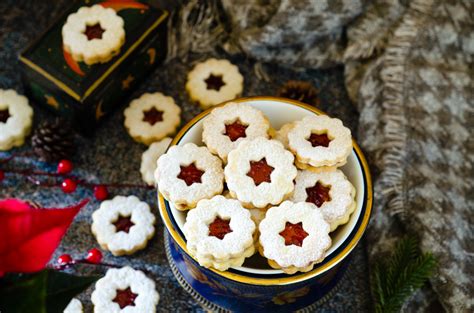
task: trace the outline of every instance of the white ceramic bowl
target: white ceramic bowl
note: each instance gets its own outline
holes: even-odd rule
[[[302,119],[306,116],[324,113],[312,107],[287,99],[267,97],[253,97],[234,100],[243,103],[245,103],[262,111],[269,119],[273,128],[278,129],[283,125],[287,123]],[[362,211],[367,183],[364,179],[364,173],[363,162],[366,166],[365,160],[359,160],[355,151],[356,145],[354,142],[354,149],[349,157],[346,165],[341,168],[356,189],[356,208],[347,223],[338,227],[335,231],[331,233],[332,245],[328,251],[327,258],[342,245],[351,233],[356,225]],[[183,145],[186,143],[192,142],[198,145],[203,145],[202,138],[202,125],[209,112],[207,110],[187,124],[175,138],[172,144]],[[269,268],[265,269],[247,266],[244,262],[243,266],[233,268],[241,272],[264,275],[279,274],[283,271]],[[186,212],[177,210],[171,203],[169,203],[172,215],[182,234],[184,225],[186,218]],[[160,194],[160,205],[165,201]],[[363,226],[364,230],[369,217]],[[334,261],[334,266],[338,263]],[[370,208],[368,213],[370,216]],[[354,244],[350,250],[356,245]],[[365,173],[368,173],[367,168]]]

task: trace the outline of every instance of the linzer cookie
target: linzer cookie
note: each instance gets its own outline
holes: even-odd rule
[[[294,123],[288,123],[284,125],[283,125],[279,130],[275,132],[274,137],[274,139],[279,141],[283,144],[286,149],[289,149],[288,142],[288,134],[290,130],[294,127]]]
[[[218,157],[211,154],[206,147],[199,147],[192,143],[188,143],[182,146],[172,146],[167,153],[163,155],[159,158],[155,175],[159,190],[166,199],[171,202],[180,210],[186,210],[195,207],[199,200],[208,199],[223,192],[224,180],[224,175],[222,167],[222,162]]]
[[[63,313],[83,313],[83,306],[80,300],[73,298],[69,303],[65,309],[64,309]]]
[[[187,241],[187,247],[192,255],[197,258],[198,262],[205,267],[211,267],[223,271],[233,266],[241,266],[246,258],[251,256],[255,252],[253,235],[256,228],[248,210],[243,208],[239,201],[232,199],[228,199],[220,195],[208,200],[202,200],[198,203],[196,208],[192,210],[188,213],[184,227],[184,231]]]
[[[67,20],[62,29],[62,36],[64,49],[71,54],[73,59],[77,61],[83,61],[89,65],[108,62],[111,58],[119,53],[121,47],[125,41],[124,21],[113,9],[104,7],[100,5],[96,5],[89,7],[81,7],[77,12],[70,15]]]
[[[350,130],[344,126],[340,120],[323,115],[317,116],[308,116],[301,120],[294,123],[294,127],[288,132],[288,144],[290,149],[296,156],[296,165],[301,168],[336,167],[341,166],[345,164],[348,157],[352,150],[352,140]]]
[[[211,152],[217,155],[226,162],[228,153],[236,148],[240,142],[246,139],[253,139],[257,137],[263,137],[268,138],[270,126],[268,119],[264,116],[262,112],[246,104],[234,103],[229,103],[222,107],[215,108],[203,122],[203,140]]]
[[[317,173],[310,171],[299,171],[295,181],[295,190],[290,200],[294,202],[306,202],[313,203],[322,214],[324,218],[330,225],[330,230],[333,231],[340,225],[347,223],[356,206],[355,198],[355,189],[340,169],[333,171],[325,171]]]
[[[160,156],[164,154],[171,143],[172,139],[167,136],[160,141],[152,143],[146,151],[142,155],[141,161],[140,172],[142,176],[143,181],[147,183],[148,185],[152,186],[156,184],[154,176],[155,171],[157,167],[157,161]]]
[[[161,139],[169,135],[173,134],[180,123],[180,115],[181,111],[180,107],[176,105],[173,99],[158,92],[154,93],[145,93],[139,98],[132,101],[129,106],[124,112],[125,119],[124,124],[128,132],[133,139],[144,144],[149,145],[153,142]]]
[[[286,201],[279,206],[270,208],[267,212],[265,217],[259,226],[260,237],[259,238],[259,245],[260,253],[268,259],[268,264],[274,268],[281,269],[288,274],[292,274],[298,271],[305,272],[312,270],[315,264],[320,262],[325,258],[326,252],[329,248],[331,244],[331,239],[329,236],[330,226],[324,219],[322,213],[314,209],[314,205],[306,202],[292,203],[294,202]]]
[[[145,247],[154,234],[155,230],[154,226],[155,218],[151,211],[147,203],[140,201],[136,196],[116,196],[111,200],[103,201],[98,209],[92,215],[92,231],[101,247],[109,251],[116,256],[131,254]]]
[[[239,200],[247,207],[264,208],[269,205],[277,205],[290,195],[293,192],[294,186],[293,180],[296,176],[297,172],[296,168],[293,164],[294,158],[290,152],[284,149],[282,144],[275,140],[270,140],[263,137],[259,137],[252,140],[245,140],[241,142],[237,148],[229,153],[228,158],[228,162],[225,168],[225,172],[226,182],[231,195]]]
[[[135,270],[128,266],[118,269],[113,268],[108,270],[105,276],[97,281],[94,292],[92,292],[91,299],[94,306],[94,312],[98,313],[109,312],[156,312],[156,307],[159,301],[159,295],[156,289],[154,281],[146,276],[142,271]]]
[[[16,91],[10,89],[6,90],[0,89],[0,151],[5,151],[17,146],[21,146],[24,142],[25,138],[31,130],[33,115],[33,110],[30,106],[27,98],[16,93]]]
[[[240,73],[238,67],[226,60],[220,60],[211,58],[201,63],[199,63],[188,73],[188,77],[186,85],[186,89],[191,99],[199,104],[204,109],[235,98],[242,93],[243,87],[243,77]]]

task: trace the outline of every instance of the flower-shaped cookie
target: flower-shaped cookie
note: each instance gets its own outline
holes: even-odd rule
[[[126,254],[132,254],[138,250],[145,248],[148,241],[154,234],[155,230],[154,226],[155,220],[155,216],[151,213],[150,208],[147,203],[140,201],[136,196],[116,196],[111,200],[103,201],[98,209],[92,215],[92,232],[103,249],[109,250],[113,255],[118,256]]]
[[[212,58],[196,65],[193,70],[188,73],[188,79],[186,84],[186,88],[192,100],[198,102],[203,109],[205,109],[218,104],[235,98],[242,93],[243,87],[243,77],[240,73],[238,67],[225,60],[218,60]]]
[[[285,149],[288,149],[289,151],[288,138],[288,134],[290,130],[294,127],[294,123],[286,123],[288,124],[284,124],[279,130],[275,132],[274,139],[279,141],[284,145]]]
[[[216,156],[212,155],[206,147],[199,147],[192,143],[188,143],[182,146],[174,146],[170,147],[166,154],[162,155],[159,159],[155,173],[155,179],[158,183],[159,190],[164,197],[175,205],[177,209],[186,210],[195,207],[199,200],[205,199],[209,199],[218,194],[222,194],[224,183],[224,175],[222,167],[222,161]]]
[[[355,209],[356,205],[355,198],[355,189],[345,176],[342,171],[338,170],[332,171],[324,171],[317,173],[310,171],[299,171],[296,179],[295,190],[290,200],[294,202],[307,202],[315,204],[325,219],[330,225],[330,230],[333,231],[340,225],[347,223],[351,214]]]
[[[288,274],[292,274],[298,271],[306,272],[311,270],[315,264],[320,262],[325,258],[326,252],[329,248],[331,244],[331,239],[329,235],[330,228],[328,223],[324,219],[322,213],[315,209],[314,204],[303,202],[294,203],[290,201],[286,201],[277,207],[273,207],[268,210],[264,219],[259,226],[260,235],[259,240],[259,247],[261,254],[265,256],[268,260],[269,265],[275,268],[280,268]]]
[[[159,295],[156,290],[154,281],[146,276],[142,271],[135,270],[128,266],[118,269],[113,268],[108,270],[105,276],[96,282],[95,289],[90,297],[94,306],[94,312],[98,313],[109,312],[130,312],[128,313],[156,312],[156,307],[159,301]]]
[[[241,266],[246,257],[252,256],[255,250],[253,235],[256,228],[248,210],[243,208],[238,200],[228,199],[220,195],[208,200],[200,200],[196,208],[192,210],[188,213],[184,227],[184,231],[187,241],[187,247],[189,251],[198,261],[202,266],[215,268],[222,271],[226,270],[230,267],[235,266]]]
[[[180,115],[181,111],[180,107],[176,105],[173,99],[158,92],[154,93],[145,93],[139,98],[132,101],[129,106],[124,112],[125,119],[124,124],[128,132],[133,139],[144,144],[148,145],[165,137],[174,133],[177,127],[180,123]]]
[[[63,46],[65,50],[69,52],[75,61],[83,61],[88,65],[108,62],[111,58],[119,53],[121,47],[125,41],[124,21],[112,8],[105,8],[100,5],[95,5],[90,7],[81,7],[77,12],[70,15],[67,20],[62,29]]]
[[[172,139],[167,136],[160,141],[152,143],[146,151],[142,154],[140,170],[142,177],[143,181],[145,181],[148,185],[152,186],[156,184],[154,174],[157,167],[157,161],[160,156],[164,154],[171,143]]]
[[[65,309],[64,309],[63,313],[82,313],[83,311],[83,306],[80,300],[73,298],[69,303]]]
[[[293,164],[294,158],[290,152],[284,149],[282,144],[275,140],[270,140],[263,137],[259,137],[252,140],[245,140],[241,142],[237,148],[229,153],[228,158],[228,162],[225,168],[225,174],[227,185],[232,196],[238,199],[247,207],[264,208],[268,205],[276,205],[281,202],[293,192],[294,186],[293,180],[296,176],[297,172],[296,168]]]
[[[294,123],[294,127],[288,132],[288,139],[290,150],[295,153],[297,161],[296,165],[307,165],[313,167],[338,167],[344,165],[348,157],[352,150],[352,142],[351,133],[349,129],[343,126],[342,122],[338,119],[323,115],[317,116],[308,116]]]
[[[8,150],[16,146],[21,146],[24,142],[24,140],[31,130],[33,115],[33,111],[28,102],[27,98],[18,94],[13,90],[4,90],[0,89],[0,151],[4,150]]]
[[[226,162],[228,153],[236,148],[240,142],[246,139],[252,139],[258,137],[264,137],[268,138],[268,132],[270,128],[269,122],[262,112],[246,104],[234,103],[229,103],[222,107],[215,108],[203,122],[203,140],[211,152],[217,155]]]

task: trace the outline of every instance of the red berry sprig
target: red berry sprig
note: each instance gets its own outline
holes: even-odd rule
[[[74,168],[73,163],[69,160],[62,160],[57,164],[57,168],[55,173],[36,171],[29,169],[23,169],[19,170],[15,169],[10,169],[6,170],[0,169],[0,183],[5,179],[6,173],[18,174],[25,176],[35,185],[43,187],[60,187],[63,192],[67,194],[74,193],[79,185],[93,190],[94,196],[97,200],[101,201],[106,200],[109,196],[109,192],[108,188],[133,188],[154,189],[153,187],[142,184],[125,184],[121,183],[99,184],[90,183],[75,176],[70,175]],[[17,157],[17,155],[13,155],[8,158],[0,161],[0,164],[5,164]],[[46,180],[40,180],[35,177],[45,176],[50,178]],[[60,181],[55,180],[59,177],[63,179]]]
[[[72,257],[68,254],[64,254],[60,256],[59,255],[57,262],[60,265],[68,265],[72,263],[73,263],[73,261]]]
[[[89,250],[87,255],[86,259],[89,263],[96,264],[100,264],[101,261],[103,256],[100,250],[96,248],[94,248]]]
[[[69,174],[73,169],[73,164],[71,161],[67,160],[62,160],[58,163],[57,168],[57,173],[60,174]]]

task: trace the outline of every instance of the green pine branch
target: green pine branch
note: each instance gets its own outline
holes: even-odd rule
[[[377,262],[373,270],[371,285],[375,303],[375,313],[384,313],[399,312],[405,300],[424,284],[432,275],[436,267],[436,261],[433,255],[429,253],[421,253],[418,247],[418,242],[413,238],[403,238],[397,245],[395,250],[389,258]]]

